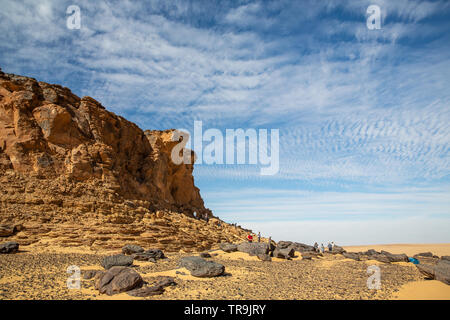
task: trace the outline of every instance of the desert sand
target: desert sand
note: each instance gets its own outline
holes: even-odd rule
[[[344,249],[351,252],[365,251],[369,249],[374,249],[377,251],[383,250],[398,254],[403,253],[407,254],[408,256],[412,256],[418,253],[425,252],[431,252],[436,255],[441,256],[450,255],[450,243],[441,243],[437,244],[381,244],[375,245],[353,246],[344,246]]]
[[[132,297],[125,293],[112,296],[103,295],[94,289],[93,280],[81,280],[81,289],[67,289],[66,282],[68,277],[67,270],[68,265],[78,265],[82,271],[89,270],[103,270],[99,263],[104,256],[118,251],[97,252],[86,248],[51,248],[43,249],[39,247],[23,246],[18,254],[2,255],[0,262],[0,299],[42,299],[115,300],[132,299],[168,300],[181,299],[197,300],[214,299],[229,299],[236,300],[259,299],[289,300],[314,299],[384,300],[393,299],[450,299],[450,286],[438,281],[424,279],[413,264],[404,262],[385,264],[374,260],[356,261],[346,258],[340,254],[329,254],[310,260],[303,259],[297,251],[293,260],[275,259],[271,262],[264,262],[241,252],[226,253],[218,249],[210,250],[211,260],[221,263],[226,266],[225,275],[213,278],[198,278],[191,276],[189,271],[178,266],[179,259],[196,253],[167,253],[167,259],[159,260],[155,263],[135,261],[133,267],[145,280],[150,282],[158,276],[169,276],[174,278],[177,285],[166,289],[162,295],[143,298]],[[410,255],[428,250],[434,253],[446,253],[450,245],[408,245],[401,249],[401,245],[366,246],[378,250],[385,249],[395,252],[406,252]],[[377,264],[381,268],[382,286],[381,290],[371,290],[367,288],[367,266]],[[345,249],[355,251],[364,250],[365,246],[359,246]]]

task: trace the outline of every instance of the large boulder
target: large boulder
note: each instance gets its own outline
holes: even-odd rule
[[[221,264],[211,261],[207,261],[197,256],[191,256],[189,257],[185,257],[180,260],[179,265],[180,267],[184,267],[190,271],[192,276],[199,277],[214,277],[222,275],[225,271],[225,267]]]
[[[116,255],[108,256],[103,259],[101,263],[102,266],[106,269],[110,269],[111,267],[118,266],[129,266],[133,264],[133,257],[127,256],[122,254],[118,254]]]
[[[282,249],[277,247],[273,252],[273,257],[284,259],[290,259],[294,257],[295,251],[292,247],[282,248]]]
[[[18,252],[19,248],[19,244],[18,243],[13,241],[8,241],[10,242],[7,242],[0,244],[0,253],[5,254],[9,254]]]
[[[236,244],[226,243],[220,243],[219,248],[223,251],[228,253],[238,251],[237,246]]]
[[[252,256],[256,256],[259,254],[267,254],[269,251],[269,245],[266,243],[257,243],[243,242],[237,245],[237,249],[238,251],[247,253]]]
[[[138,287],[142,286],[143,282],[142,277],[134,270],[130,268],[121,266],[112,266],[108,271],[103,273],[99,275],[95,286],[101,294],[114,295],[123,292],[129,291]]]
[[[122,253],[126,255],[130,255],[138,253],[140,253],[144,252],[144,249],[141,247],[137,245],[130,244],[126,244],[122,249]]]

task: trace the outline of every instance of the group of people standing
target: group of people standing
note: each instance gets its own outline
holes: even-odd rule
[[[325,248],[322,242],[320,249],[317,242],[316,241],[314,245],[314,249],[317,253],[318,252],[324,253],[325,252]],[[334,242],[329,242],[327,246],[329,251],[332,252],[335,246]]]

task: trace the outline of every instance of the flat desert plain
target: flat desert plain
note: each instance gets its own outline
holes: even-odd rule
[[[144,298],[137,298],[124,293],[111,296],[100,294],[94,287],[94,280],[83,280],[83,273],[88,270],[101,270],[100,261],[107,255],[119,253],[121,251],[93,251],[86,247],[73,248],[41,247],[31,245],[21,247],[17,254],[4,254],[0,256],[0,299],[29,299],[33,300],[50,299],[102,300],[107,299],[193,300],[224,299],[240,300],[255,299],[293,300],[308,299],[388,300],[393,299],[450,299],[450,286],[436,280],[425,280],[423,276],[412,263],[401,262],[395,263],[382,263],[374,260],[358,261],[348,259],[340,254],[329,254],[309,260],[305,259],[297,251],[293,260],[287,260],[274,258],[271,262],[261,261],[255,257],[241,252],[227,253],[217,248],[209,251],[212,257],[207,259],[223,264],[226,268],[224,275],[212,278],[197,278],[192,276],[189,271],[177,265],[182,257],[197,255],[199,253],[166,253],[167,259],[159,259],[156,263],[135,261],[132,267],[149,283],[162,276],[173,277],[177,285],[168,287],[162,294]],[[450,244],[395,244],[345,247],[346,251],[357,252],[369,249],[384,250],[394,253],[406,253],[410,256],[421,252],[430,251],[437,255],[450,255]],[[372,265],[377,265],[381,272],[381,290],[368,289],[367,284],[368,277],[367,268]],[[68,289],[66,284],[69,276],[66,269],[72,265],[80,266],[81,272],[81,287],[77,289]]]

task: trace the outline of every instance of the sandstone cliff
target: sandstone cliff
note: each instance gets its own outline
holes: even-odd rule
[[[175,130],[157,131],[143,131],[133,123],[108,111],[98,102],[90,97],[79,98],[67,88],[36,81],[32,78],[4,73],[0,71],[0,223],[10,239],[19,240],[22,244],[55,242],[66,245],[83,245],[114,248],[122,246],[124,242],[135,242],[147,246],[151,244],[169,250],[177,250],[181,248],[208,248],[214,243],[234,240],[243,236],[245,231],[230,226],[213,217],[211,211],[206,208],[192,177],[193,165],[187,164],[175,165],[170,159],[171,151],[178,141],[171,141]],[[210,223],[193,219],[194,212],[212,218]]]

